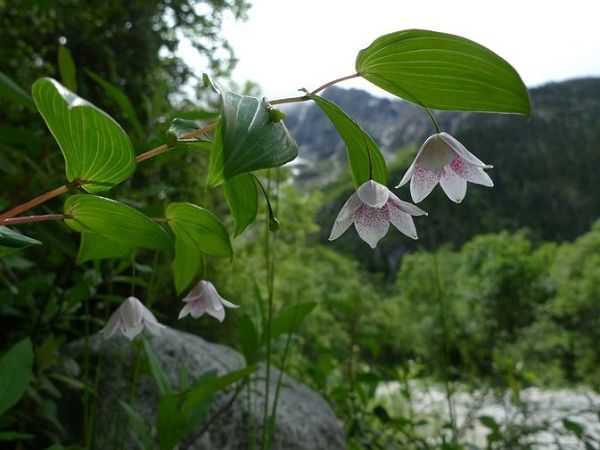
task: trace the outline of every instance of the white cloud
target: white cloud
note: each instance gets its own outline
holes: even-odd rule
[[[295,95],[298,87],[314,88],[329,80],[353,73],[356,53],[382,34],[408,28],[423,28],[459,34],[485,45],[509,61],[519,71],[527,85],[537,85],[546,82],[587,75],[600,75],[600,35],[597,31],[597,20],[600,15],[600,2],[584,0],[558,1],[508,0],[501,2],[455,0],[451,1],[333,0],[254,0],[247,23],[226,20],[224,35],[231,42],[240,61],[234,75],[235,81],[242,82],[249,79],[259,83],[269,98]],[[346,87],[358,86],[382,95],[381,91],[361,79],[342,84]]]

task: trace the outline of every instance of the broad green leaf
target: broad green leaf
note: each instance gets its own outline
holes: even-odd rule
[[[35,107],[33,100],[30,95],[9,77],[4,73],[0,71],[0,97],[4,98],[14,103],[25,107],[34,111]]]
[[[176,236],[189,245],[194,247],[205,254],[213,256],[232,256],[232,249],[229,235],[225,227],[220,220],[209,211],[199,206],[189,203],[172,203],[167,207],[166,214],[169,224]]]
[[[183,405],[183,411],[191,411],[199,403],[218,392],[246,377],[257,370],[256,366],[249,366],[242,369],[230,372],[217,378],[212,378],[198,384],[193,388],[192,388]]]
[[[186,241],[176,236],[175,243],[175,257],[172,265],[175,285],[177,294],[181,294],[193,282],[196,277],[203,269],[203,256],[196,246],[189,245]]]
[[[4,354],[0,360],[0,414],[1,414],[16,404],[22,396],[27,388],[31,379],[34,356],[32,345],[29,338],[25,338],[14,345]]]
[[[139,445],[145,450],[150,450],[154,448],[151,437],[151,431],[145,421],[141,414],[134,410],[130,405],[119,399],[119,403],[128,416],[130,427],[135,433]]]
[[[357,123],[335,104],[319,96],[310,96],[325,113],[334,126],[346,145],[348,158],[354,185],[357,188],[370,179],[372,179],[384,185],[387,185],[387,169],[385,161],[379,149],[373,140]],[[371,164],[371,170],[368,169]]]
[[[163,369],[159,360],[150,343],[147,339],[143,339],[144,350],[149,364],[150,369],[156,384],[161,395],[171,394],[173,391],[167,376]]]
[[[136,111],[131,102],[125,93],[90,70],[85,69],[86,73],[104,89],[105,93],[111,97],[117,104],[123,115],[133,126],[137,134],[141,136],[144,132],[143,128],[138,118]]]
[[[77,89],[76,76],[76,70],[75,65],[70,52],[66,47],[60,45],[58,52],[58,65],[62,83],[65,87],[75,93]]]
[[[281,335],[295,332],[307,315],[315,308],[316,304],[315,302],[308,302],[304,303],[301,303],[290,306],[283,310],[273,321],[271,327],[271,338],[274,339]]]
[[[239,174],[256,170],[280,166],[294,159],[298,152],[294,138],[281,121],[273,121],[270,116],[268,105],[265,101],[254,97],[243,96],[230,92],[223,88],[219,88],[221,101],[221,114],[212,149],[208,175],[208,185],[214,187]]]
[[[0,247],[16,248],[18,249],[28,247],[32,245],[41,245],[40,241],[30,238],[15,231],[9,228],[4,226],[0,226]]]
[[[64,209],[65,214],[73,218],[64,220],[66,224],[76,231],[91,231],[111,240],[130,246],[165,251],[172,250],[172,242],[165,230],[145,215],[131,207],[113,200],[97,196],[82,194],[70,196],[65,202]]]
[[[77,264],[82,264],[88,261],[102,259],[123,258],[129,255],[131,251],[131,248],[121,243],[107,238],[99,234],[91,232],[82,232],[80,245],[76,261]]]
[[[393,94],[424,107],[436,109],[514,113],[530,115],[531,107],[527,89],[516,70],[507,62],[489,49],[468,39],[455,35],[425,30],[412,29],[392,33],[378,38],[368,47],[359,52],[356,61],[356,70],[362,77]]]
[[[32,88],[33,98],[39,111],[60,147],[66,162],[66,174],[68,181],[80,180],[84,183],[82,187],[90,193],[98,193],[106,191],[115,185],[131,176],[136,166],[135,155],[131,142],[121,127],[109,115],[67,89],[55,80],[48,78],[43,78],[36,81]]]
[[[241,174],[227,180],[223,185],[224,196],[235,222],[235,236],[241,234],[247,226],[254,222],[256,218],[258,209],[258,189],[255,181],[252,175],[248,174]]]

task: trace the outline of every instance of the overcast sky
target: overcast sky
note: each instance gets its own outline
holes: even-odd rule
[[[421,28],[458,34],[488,47],[509,61],[518,71],[528,86],[535,86],[547,82],[585,76],[600,76],[600,0],[545,1],[529,0],[507,0],[501,1],[471,0],[412,1],[388,0],[251,0],[252,5],[247,22],[224,21],[224,35],[232,45],[240,61],[234,73],[234,80],[241,83],[249,79],[259,83],[265,95],[272,99],[296,94],[298,88],[314,88],[332,79],[354,73],[354,63],[357,52],[368,45],[380,35],[408,28]],[[352,80],[339,85],[343,87],[362,87],[377,95],[387,94],[363,80]]]

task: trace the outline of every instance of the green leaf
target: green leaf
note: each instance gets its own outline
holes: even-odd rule
[[[387,169],[385,161],[379,149],[373,140],[357,123],[335,104],[321,97],[312,95],[311,97],[325,113],[345,143],[347,148],[347,154],[354,185],[356,189],[371,178],[383,185],[387,185]],[[372,166],[371,175],[369,169],[370,163]]]
[[[203,257],[200,251],[194,246],[189,245],[186,241],[176,236],[175,243],[175,257],[172,265],[175,285],[177,294],[180,294],[188,288],[203,268]]]
[[[91,231],[111,240],[130,246],[165,251],[172,251],[172,242],[165,230],[145,215],[131,207],[113,200],[97,196],[82,194],[70,196],[65,202],[64,209],[66,215],[71,216],[73,219],[66,219],[65,223],[76,231]]]
[[[213,256],[231,256],[233,252],[229,235],[225,227],[220,220],[209,211],[199,206],[189,203],[172,203],[167,207],[166,214],[169,224],[176,236],[189,245],[194,247],[205,254]]]
[[[128,404],[119,399],[119,403],[124,410],[128,417],[131,429],[135,432],[138,442],[144,450],[151,450],[153,447],[150,430],[143,417]]]
[[[9,228],[4,226],[0,226],[0,246],[4,247],[20,249],[34,245],[41,245],[41,242],[32,238],[30,238],[15,231]]]
[[[572,421],[568,419],[563,419],[562,422],[563,426],[568,430],[574,433],[577,437],[581,437],[584,433],[584,429],[583,428],[579,423]]]
[[[498,432],[500,428],[500,426],[492,416],[484,415],[479,417],[480,422],[486,427],[494,432]]]
[[[67,89],[55,80],[48,78],[43,78],[36,81],[32,88],[33,98],[39,111],[60,147],[66,162],[66,174],[68,181],[79,180],[84,181],[83,188],[90,193],[97,193],[107,191],[113,186],[130,177],[136,166],[135,155],[131,142],[121,127],[109,115]]]
[[[286,308],[282,311],[279,314],[273,321],[271,327],[271,338],[274,339],[281,335],[295,332],[307,315],[315,308],[316,304],[315,302],[308,302],[304,303],[295,304]]]
[[[174,140],[181,139],[185,136],[203,127],[205,125],[199,120],[179,118],[175,117],[171,123],[171,124],[166,132],[167,135],[173,137]]]
[[[267,103],[263,100],[253,97],[238,95],[220,87],[221,109],[221,115],[214,139],[208,174],[208,185],[214,187],[239,174],[256,170],[280,166],[292,160],[297,156],[298,152],[294,138],[281,121],[275,122],[271,120]]]
[[[25,440],[32,439],[34,436],[31,434],[18,432],[8,431],[0,431],[0,441],[10,441]]]
[[[135,109],[126,94],[116,87],[90,70],[86,69],[86,73],[104,89],[105,93],[111,97],[117,104],[124,118],[130,122],[134,128],[136,133],[140,136],[144,134],[144,130],[139,120]]]
[[[230,372],[217,378],[212,378],[205,381],[192,388],[183,405],[183,412],[190,411],[198,404],[221,390],[253,373],[257,369],[256,366],[249,366],[245,368]]]
[[[76,70],[75,65],[70,52],[66,47],[60,45],[58,52],[58,65],[59,71],[61,78],[62,83],[65,87],[75,93],[77,89],[76,76]]]
[[[258,190],[256,182],[251,174],[241,174],[227,180],[223,185],[224,196],[235,222],[235,236],[240,234],[256,219],[258,208]]]
[[[468,39],[455,35],[425,30],[412,29],[397,32],[379,37],[368,47],[359,52],[356,61],[356,70],[361,76],[384,90],[424,107],[437,109],[513,113],[528,115],[532,112],[527,89],[519,75],[511,65],[492,51]]]
[[[4,73],[0,71],[0,97],[4,98],[16,104],[18,104],[32,110],[35,110],[35,105],[30,95],[9,77]]]
[[[25,338],[12,346],[4,356],[0,360],[0,414],[1,414],[16,404],[22,396],[27,388],[31,379],[34,356],[32,345],[29,338]]]
[[[259,338],[257,329],[249,315],[243,314],[237,318],[237,324],[238,342],[241,348],[242,353],[244,356],[248,365],[256,362],[259,348]]]
[[[131,249],[129,246],[125,246],[121,243],[107,238],[97,233],[89,232],[82,232],[80,245],[76,261],[77,264],[82,264],[87,261],[103,259],[118,259],[127,257],[131,253]]]
[[[159,391],[161,395],[172,394],[173,390],[171,386],[167,376],[163,369],[157,356],[147,339],[143,339],[143,343],[145,352],[149,365],[152,374]]]

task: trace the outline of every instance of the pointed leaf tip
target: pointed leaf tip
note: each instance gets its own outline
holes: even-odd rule
[[[530,98],[526,87],[516,70],[505,60],[489,49],[471,40],[455,35],[426,30],[411,29],[396,32],[379,37],[369,46],[358,53],[356,61],[356,70],[361,76],[377,86],[395,95],[427,108],[446,110],[457,110],[522,114],[528,116],[531,112]]]

